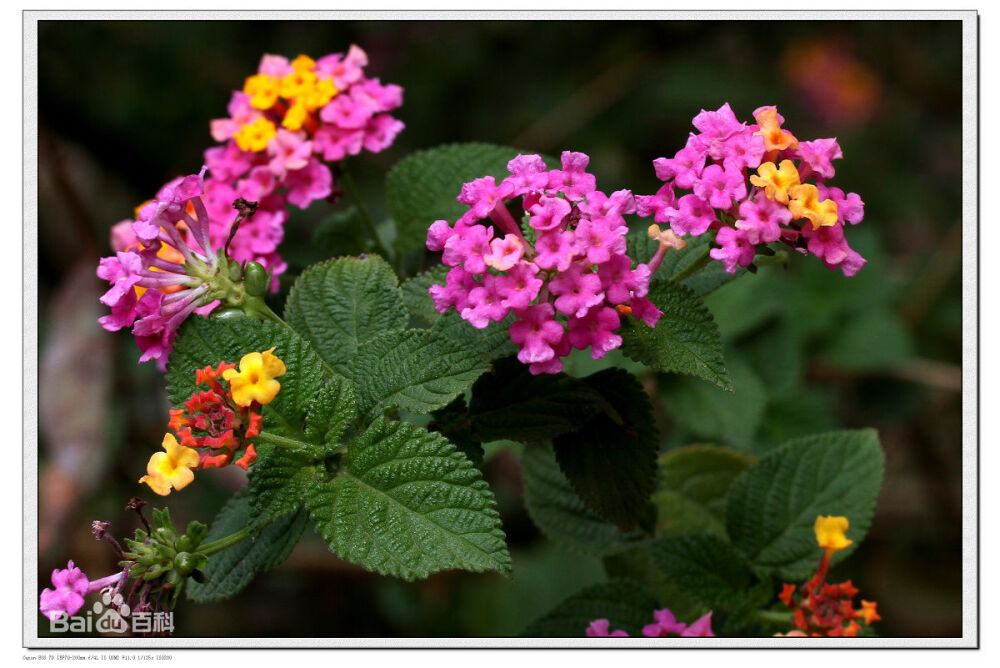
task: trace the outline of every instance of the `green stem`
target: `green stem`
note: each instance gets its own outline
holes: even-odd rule
[[[690,265],[670,279],[673,282],[681,282],[689,277],[708,264],[711,259],[710,254],[710,248],[706,247],[702,253]]]
[[[325,453],[314,444],[309,442],[277,435],[266,431],[263,431],[254,438],[262,442],[281,447],[307,452],[312,455],[320,456]]]
[[[754,618],[763,623],[784,626],[791,626],[792,622],[792,616],[790,612],[781,611],[757,610],[753,612]]]
[[[251,535],[249,527],[246,527],[228,536],[200,546],[197,551],[206,555],[210,556],[246,539]]]
[[[373,221],[362,199],[351,174],[345,163],[340,176],[340,183],[345,193],[349,196],[357,210],[359,216],[362,222],[368,230],[374,241],[379,252],[388,260],[392,260],[392,255],[384,245]]]

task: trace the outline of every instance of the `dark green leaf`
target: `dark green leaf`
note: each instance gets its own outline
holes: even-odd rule
[[[816,543],[813,526],[818,515],[846,516],[851,524],[846,534],[855,544],[834,554],[833,561],[838,562],[851,553],[867,532],[882,481],[884,458],[875,430],[839,431],[790,441],[760,458],[756,464],[733,482],[727,495],[726,526],[731,540],[760,572],[774,572],[786,579],[803,579],[815,570],[822,552]]]
[[[258,573],[276,566],[285,560],[298,541],[305,527],[308,517],[305,512],[296,512],[280,517],[257,533],[211,556],[202,570],[209,580],[202,584],[192,581],[188,582],[188,597],[197,602],[207,602],[227,599],[241,591]],[[243,487],[228,501],[213,522],[204,542],[208,543],[228,536],[248,526],[251,521],[249,488]]]
[[[621,332],[623,340],[622,350],[626,356],[648,365],[655,370],[685,374],[705,379],[725,390],[732,390],[733,386],[726,369],[719,332],[709,311],[693,291],[685,286],[668,281],[652,283],[648,298],[664,313],[654,329],[631,317],[624,318]]]
[[[373,255],[358,257],[342,257],[310,267],[299,277],[288,296],[284,317],[291,327],[308,341],[333,370],[342,373],[360,346],[376,335],[406,327],[408,318],[395,274],[382,258]]]
[[[710,534],[692,534],[665,538],[650,547],[654,562],[677,587],[710,608],[728,610],[738,609],[744,605],[756,580],[743,556],[723,538]]]
[[[310,441],[317,444],[334,446],[338,444],[349,428],[356,415],[355,392],[350,382],[340,376],[332,376],[322,387],[310,403],[305,423],[304,433]]]
[[[479,330],[473,327],[459,316],[455,311],[450,311],[437,320],[432,326],[432,330],[460,344],[473,352],[482,360],[488,363],[500,358],[515,355],[518,351],[518,346],[510,339],[509,328],[514,320],[514,315],[510,314],[503,320],[499,322],[491,322],[486,328]]]
[[[603,520],[583,503],[559,468],[550,445],[544,444],[530,444],[526,447],[522,460],[522,470],[525,503],[532,520],[547,537],[583,553],[600,556],[627,549],[642,538],[639,531],[623,532],[610,523]]]
[[[753,458],[731,449],[707,445],[693,445],[668,452],[659,458],[660,484],[653,498],[658,510],[658,528],[668,535],[684,533],[709,532],[724,535],[724,518],[726,493],[733,480],[750,466]]]
[[[511,565],[493,495],[480,473],[446,438],[412,425],[379,419],[360,437],[349,443],[349,463],[346,473],[326,483],[316,483],[309,492],[307,506],[318,528],[336,554],[367,569],[409,580],[425,577],[440,570],[461,569],[479,572],[490,570],[509,573]]]
[[[459,344],[430,330],[404,330],[379,335],[363,343],[350,361],[346,373],[357,389],[358,408],[361,414],[373,414],[392,405],[416,413],[426,413],[445,406],[470,386],[489,367],[482,359]]]
[[[422,326],[430,326],[441,318],[441,314],[435,309],[433,301],[429,293],[429,287],[435,284],[444,285],[450,268],[445,265],[441,264],[429,270],[403,282],[401,287],[403,301],[412,318],[416,319]]]
[[[577,422],[578,430],[555,438],[553,442],[555,454],[561,470],[584,502],[600,516],[627,531],[654,515],[649,501],[655,485],[655,461],[659,443],[659,435],[654,422],[648,395],[635,377],[619,369],[608,369],[588,377],[583,381],[609,403],[615,412],[600,414],[586,422]]]

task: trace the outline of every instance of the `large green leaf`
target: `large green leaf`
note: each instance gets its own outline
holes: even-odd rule
[[[425,577],[440,570],[461,569],[479,572],[493,570],[509,574],[511,564],[493,495],[477,468],[445,438],[412,425],[378,419],[363,435],[349,443],[347,471],[328,482],[313,484],[306,503],[317,527],[336,554],[367,569],[409,580]]]
[[[380,256],[370,255],[357,257],[342,257],[312,266],[299,277],[289,294],[285,310],[285,318],[294,330],[307,340],[332,369],[342,373],[360,346],[374,336],[393,330],[401,330],[406,327],[408,319],[395,273]]]
[[[686,248],[679,250],[669,250],[665,255],[656,273],[653,277],[653,282],[667,282],[702,259],[708,251],[711,242],[710,235],[703,235],[699,237],[688,238]],[[748,272],[740,266],[734,274],[727,273],[721,263],[714,260],[679,282],[693,290],[699,297],[707,295],[728,282]],[[648,238],[647,227],[643,226],[630,232],[627,237],[629,256],[638,263],[648,263],[658,248],[658,242]]]
[[[472,435],[482,442],[504,439],[526,442],[545,440],[577,430],[587,421],[610,407],[609,402],[591,384],[562,374],[532,375],[526,365],[513,358],[498,360],[493,371],[480,377],[473,387],[468,420]]]
[[[734,450],[710,445],[694,445],[670,451],[659,458],[660,482],[653,499],[658,511],[657,527],[666,535],[707,532],[725,536],[724,519],[726,494],[732,481],[752,464],[753,458]]]
[[[588,385],[613,408],[613,412],[605,411],[584,422],[587,416],[581,415],[575,431],[558,436],[553,441],[555,455],[561,469],[582,500],[599,515],[627,531],[646,520],[651,527],[654,512],[649,500],[655,485],[656,456],[659,444],[659,434],[654,422],[648,395],[635,377],[621,369],[608,369],[587,377],[583,382]]]
[[[600,556],[621,551],[635,545],[643,535],[638,531],[622,532],[617,527],[601,518],[584,504],[561,471],[549,444],[535,444],[526,446],[522,460],[522,471],[525,503],[529,514],[536,525],[547,537],[583,553]]]
[[[569,638],[586,637],[586,631],[591,622],[597,619],[608,619],[610,630],[623,630],[633,637],[640,636],[643,626],[653,623],[653,612],[658,606],[656,600],[635,581],[622,578],[590,586],[564,600],[543,616],[532,623],[521,632],[521,637],[556,637]]]
[[[470,386],[488,367],[487,363],[467,348],[435,332],[428,330],[403,330],[380,335],[362,344],[346,369],[346,376],[353,381],[357,391],[359,413],[371,415],[392,405],[416,413],[426,413],[445,406]]]
[[[433,268],[403,282],[401,287],[403,302],[411,317],[418,320],[420,324],[430,326],[441,318],[441,314],[435,309],[433,300],[430,295],[429,289],[433,284],[444,285],[450,268],[442,263]]]
[[[304,428],[304,434],[311,442],[326,446],[333,446],[340,442],[345,433],[349,432],[352,422],[356,416],[356,407],[355,392],[350,382],[340,376],[333,375],[322,387],[309,405]]]
[[[305,341],[277,324],[248,319],[229,320],[195,317],[189,319],[182,327],[175,341],[167,368],[167,392],[172,405],[181,406],[195,390],[195,370],[210,365],[214,367],[221,361],[236,363],[246,354],[275,348],[274,354],[285,363],[287,373],[277,379],[282,387],[272,402],[262,408],[265,430],[280,435],[301,436],[301,429],[310,404],[325,380],[322,361]]]
[[[427,230],[434,221],[441,219],[453,223],[469,208],[456,201],[463,184],[490,174],[499,181],[509,175],[506,164],[520,152],[516,149],[481,143],[462,143],[445,145],[410,154],[391,169],[386,178],[386,195],[389,214],[397,223],[396,247],[401,252],[419,249],[425,245]]]
[[[278,518],[251,536],[211,556],[202,570],[209,580],[202,584],[191,580],[188,585],[188,597],[197,602],[207,602],[227,599],[241,591],[259,572],[275,567],[285,560],[298,541],[309,519],[305,512],[294,512]],[[205,544],[225,537],[251,525],[250,495],[248,487],[243,487],[230,498],[213,522],[205,539]]]
[[[510,314],[500,322],[492,322],[485,328],[481,330],[477,329],[461,318],[457,312],[450,311],[437,320],[430,329],[458,343],[475,353],[479,358],[488,363],[500,358],[513,355],[518,352],[518,346],[510,339],[509,330],[510,326],[514,321],[514,315]]]
[[[846,534],[855,544],[834,554],[834,563],[843,559],[855,549],[868,530],[882,480],[884,457],[875,430],[868,429],[855,431],[839,431],[790,441],[760,458],[756,464],[733,482],[727,495],[726,526],[731,540],[759,572],[774,572],[786,579],[802,579],[815,569],[822,552],[816,543],[813,526],[818,515],[846,516],[851,524]]]
[[[723,538],[712,534],[691,534],[665,538],[653,544],[650,549],[655,564],[680,590],[700,601],[706,606],[715,609],[732,610],[744,607],[749,597],[758,597],[763,586],[755,588],[757,581],[743,556]]]
[[[623,340],[622,350],[625,355],[656,370],[690,375],[707,380],[725,390],[730,391],[734,388],[725,366],[720,335],[711,314],[696,294],[686,286],[668,281],[655,281],[650,287],[649,298],[663,313],[654,329],[631,317],[623,319],[621,333]]]
[[[262,448],[261,453],[249,471],[250,514],[255,522],[267,522],[297,511],[304,505],[309,490],[318,482],[327,478],[323,464],[302,453],[276,447]]]

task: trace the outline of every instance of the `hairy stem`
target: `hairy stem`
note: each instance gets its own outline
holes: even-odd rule
[[[679,283],[686,279],[707,265],[711,258],[709,254],[710,250],[707,246],[704,250],[690,265],[670,279],[671,281]]]

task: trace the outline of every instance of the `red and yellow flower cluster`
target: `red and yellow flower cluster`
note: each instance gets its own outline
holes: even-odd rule
[[[847,547],[854,542],[844,535],[849,525],[846,517],[818,516],[814,526],[817,542],[824,552],[815,576],[799,588],[792,584],[785,584],[779,598],[793,613],[793,623],[796,628],[788,633],[778,635],[806,637],[855,637],[861,629],[858,619],[868,625],[881,619],[876,610],[877,603],[861,600],[861,610],[854,608],[852,600],[859,592],[849,580],[839,584],[826,584],[825,580],[833,553]]]
[[[138,481],[147,484],[155,493],[165,496],[173,489],[179,490],[193,482],[193,469],[225,466],[232,462],[246,470],[258,456],[252,438],[260,435],[262,420],[260,407],[273,401],[281,386],[275,378],[286,373],[285,363],[274,355],[272,349],[262,352],[253,352],[243,356],[238,366],[222,361],[214,368],[209,366],[196,370],[196,386],[208,385],[206,391],[195,390],[183,409],[172,409],[169,427],[177,434],[166,433],[162,444],[165,451],[152,454],[147,466],[147,474]],[[241,450],[241,456],[233,461]]]

